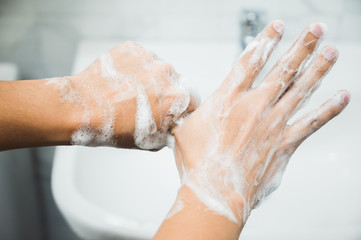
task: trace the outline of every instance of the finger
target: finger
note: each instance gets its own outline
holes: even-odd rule
[[[200,104],[200,102],[198,98],[193,95],[190,95],[190,99],[189,104],[187,108],[184,112],[183,115],[186,114],[192,113],[192,112],[196,110],[196,109]]]
[[[259,34],[254,41],[250,43],[242,53],[236,63],[227,77],[224,83],[228,88],[232,90],[237,87],[241,90],[250,88],[254,81],[257,76],[263,67],[267,60],[281,38],[283,33],[284,27],[283,23],[278,20],[272,22]]]
[[[321,51],[321,52],[312,62],[307,69],[303,72],[299,78],[279,100],[276,105],[276,109],[285,113],[289,118],[298,110],[320,85],[323,78],[331,68],[336,61],[338,56],[338,51],[334,48],[329,46],[325,46]]]
[[[287,128],[285,133],[284,140],[281,145],[283,149],[287,149],[289,147],[297,147],[307,138],[333,118],[339,114],[347,105],[350,99],[350,95],[348,91],[344,90],[341,90],[332,98],[327,101],[322,105],[316,109],[310,112],[298,120],[293,124]]]
[[[283,57],[281,58],[271,71],[263,82],[259,85],[259,89],[267,88],[269,90],[265,92],[265,96],[267,100],[270,104],[273,104],[287,88],[294,79],[295,75],[301,71],[304,65],[320,42],[326,31],[326,25],[321,23],[314,23],[309,25],[308,25],[296,41]]]
[[[165,126],[170,126],[170,129],[181,122],[183,118],[195,111],[198,106],[199,106],[200,102],[198,98],[194,93],[190,93],[184,90],[175,90],[174,94],[168,95],[161,100],[162,104],[161,111],[165,114],[164,118],[164,122],[161,123]]]

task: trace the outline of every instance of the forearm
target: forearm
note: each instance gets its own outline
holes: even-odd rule
[[[66,144],[93,146],[109,146],[127,148],[137,148],[150,150],[163,148],[167,143],[167,136],[168,132],[178,119],[186,113],[194,111],[196,105],[194,99],[180,83],[179,76],[170,64],[162,61],[153,53],[132,42],[126,42],[110,50],[98,58],[79,74],[69,77],[39,80],[8,82],[0,82],[0,150],[27,147]]]
[[[0,81],[0,150],[5,150],[17,148],[56,145],[61,145],[70,144],[72,133],[78,124],[79,117],[74,109],[74,105],[68,102],[63,101],[59,101],[59,90],[55,88],[52,84],[47,84],[47,79],[39,80],[13,81]]]
[[[226,217],[222,216],[207,208],[196,196],[191,189],[184,185],[183,185],[178,194],[177,198],[174,209],[175,211],[172,216],[168,217],[162,224],[154,238],[155,240],[170,239],[181,239],[198,240],[205,239],[209,240],[216,239],[222,239],[226,240],[231,239],[238,239],[238,238],[243,227],[244,223],[236,223],[230,220]]]

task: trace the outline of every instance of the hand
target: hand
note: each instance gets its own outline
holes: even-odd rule
[[[135,147],[146,149],[159,149],[166,145],[168,131],[181,116],[195,109],[195,100],[180,84],[178,75],[170,64],[163,62],[152,52],[133,42],[126,42],[108,52],[93,62],[89,67],[79,74],[71,77],[49,79],[48,85],[56,84],[60,91],[61,101],[72,103],[75,107],[75,113],[78,123],[78,127],[72,135],[72,143],[78,145],[98,146],[105,145],[130,148]]]
[[[343,110],[351,98],[347,91],[341,91],[325,103],[291,125],[286,124],[309,96],[314,92],[324,76],[336,61],[338,54],[336,49],[329,46],[323,47],[320,53],[316,55],[308,66],[304,68],[305,64],[319,44],[325,32],[324,24],[312,24],[307,27],[288,51],[277,63],[258,87],[251,88],[252,84],[280,39],[283,32],[283,23],[276,21],[268,25],[244,51],[229,75],[213,95],[188,117],[184,119],[184,124],[172,130],[175,137],[175,155],[177,164],[182,180],[183,188],[190,189],[205,206],[217,214],[221,215],[238,224],[243,225],[255,205],[275,190],[279,186],[283,173],[290,158],[300,144],[314,132]],[[178,196],[180,200],[185,196]]]

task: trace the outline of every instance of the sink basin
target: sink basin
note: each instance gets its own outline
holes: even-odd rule
[[[361,118],[360,108],[361,98],[361,86],[357,71],[359,63],[357,56],[361,56],[361,44],[336,44],[340,51],[339,60],[309,104],[301,113],[317,106],[339,89],[350,89],[352,96],[351,103],[341,116],[333,120],[304,143],[296,152],[290,162],[279,189],[257,209],[253,211],[241,235],[241,239],[337,239],[352,240],[361,238],[361,188],[357,186],[361,181],[361,143],[359,139]],[[54,162],[52,181],[53,193],[58,206],[72,228],[82,239],[150,239],[156,231],[174,201],[179,185],[178,175],[171,150],[166,148],[156,152],[150,152],[102,147],[95,148],[81,147],[57,147]],[[172,63],[178,71],[184,75],[186,84],[198,90],[203,99],[211,94],[225,77],[239,53],[238,46],[226,43],[190,44],[165,44],[143,43],[144,46],[154,51],[162,58]],[[84,41],[79,46],[73,72],[78,72],[83,69],[94,59],[110,48],[120,43],[110,41]],[[282,44],[278,52],[282,51],[290,45]]]
[[[171,150],[165,149],[156,153],[154,152],[149,153],[145,151],[116,149],[107,147],[92,148],[82,147],[57,147],[53,175],[53,192],[59,206],[75,232],[85,239],[123,239],[119,237],[136,237],[142,239],[149,239],[155,232],[170,208],[176,196],[179,181]]]

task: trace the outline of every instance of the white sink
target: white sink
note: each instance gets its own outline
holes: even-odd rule
[[[0,80],[17,80],[18,78],[19,73],[18,72],[18,68],[16,64],[11,62],[0,62]]]
[[[349,89],[352,95],[351,102],[344,113],[315,134],[298,149],[291,160],[280,188],[250,216],[240,239],[336,239],[352,240],[361,238],[361,187],[361,142],[359,138],[361,131],[361,83],[358,78],[359,61],[357,56],[361,56],[361,45],[351,44],[336,44],[340,51],[340,59],[303,112],[317,106],[339,89]],[[58,206],[76,233],[84,239],[123,239],[127,237],[150,239],[156,231],[175,198],[179,184],[179,180],[172,153],[169,149],[153,152],[106,148],[68,147],[57,147],[53,172],[53,192]],[[203,99],[214,91],[227,74],[239,52],[237,45],[227,44],[156,44],[144,43],[145,47],[152,49],[162,58],[174,64],[175,68],[187,78],[186,83],[199,91]],[[119,42],[84,41],[79,47],[73,72],[78,72],[84,68],[94,59],[110,48],[119,44]],[[284,44],[280,50],[289,45]]]

